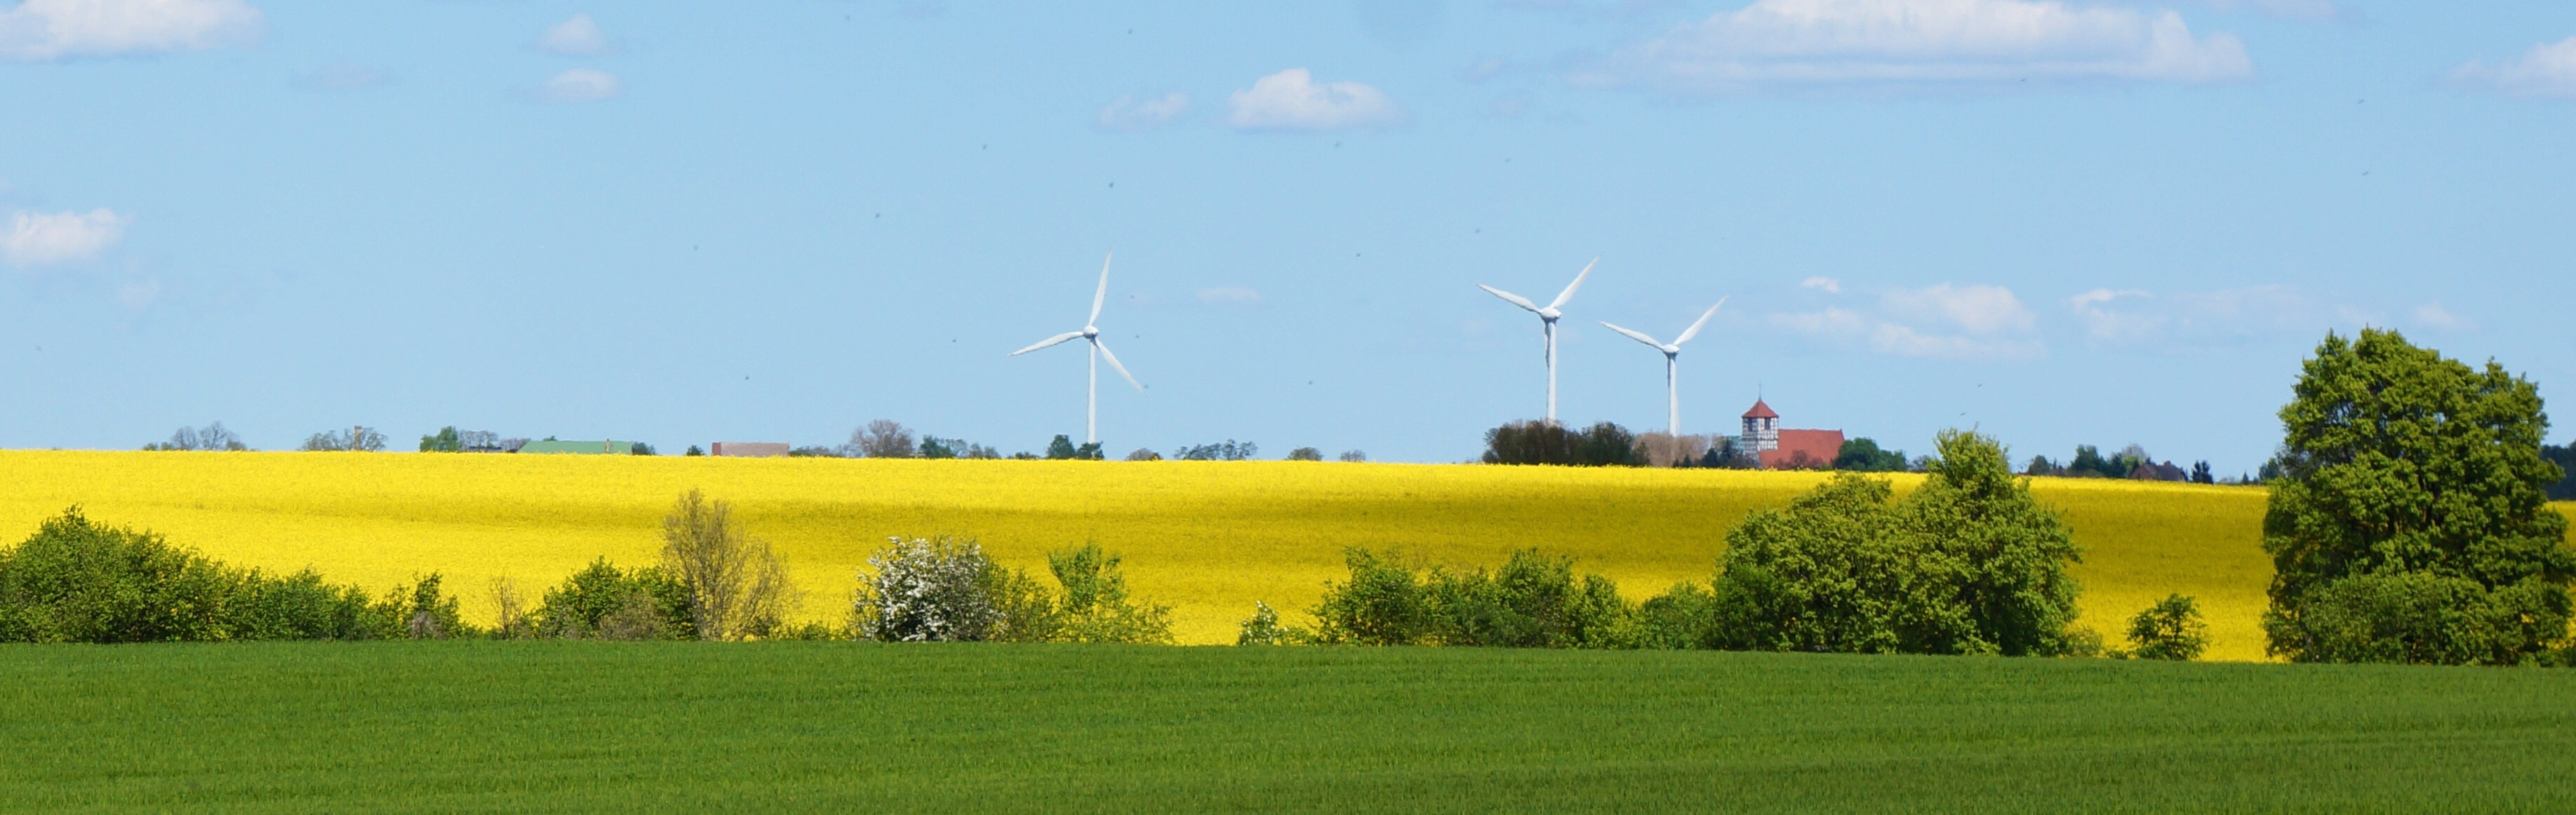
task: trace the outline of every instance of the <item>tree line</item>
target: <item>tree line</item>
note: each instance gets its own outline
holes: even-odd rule
[[[1492,572],[1410,564],[1396,551],[1348,550],[1346,580],[1328,583],[1311,627],[1282,625],[1277,610],[1261,603],[1240,627],[1239,644],[1410,645],[1580,648],[1685,648],[1827,652],[2194,658],[2206,644],[2205,629],[2191,598],[2176,595],[2130,621],[2128,648],[2105,648],[2097,634],[2074,626],[2079,584],[2065,572],[2081,555],[2059,515],[2039,505],[2006,464],[2001,444],[1980,434],[1942,433],[1924,485],[1899,500],[1887,479],[1847,471],[1783,508],[1757,509],[1727,532],[1726,554],[1709,584],[1681,583],[1642,603],[1629,603],[1606,576],[1574,573],[1572,558],[1522,549]]]
[[[498,639],[1011,641],[1018,642],[1170,642],[1170,608],[1130,597],[1117,556],[1089,543],[1049,553],[1050,584],[994,562],[969,540],[896,538],[868,560],[841,624],[792,621],[802,602],[781,555],[744,528],[728,503],[692,490],[680,496],[664,519],[659,563],[625,568],[600,558],[531,600],[506,578],[491,585],[492,626],[476,626],[463,618],[460,599],[436,572],[377,595],[355,585],[331,583],[310,568],[285,575],[228,566],[152,533],[95,522],[76,506],[44,522],[29,539],[0,551],[0,642],[115,643],[258,640]]]

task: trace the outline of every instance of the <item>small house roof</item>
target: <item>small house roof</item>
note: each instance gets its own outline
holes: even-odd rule
[[[1757,418],[1779,418],[1777,414],[1763,401],[1757,398],[1757,402],[1741,417],[1750,419]]]
[[[529,442],[519,449],[519,453],[546,454],[610,454],[623,455],[635,453],[635,443],[609,440],[595,441],[566,441],[544,440]]]

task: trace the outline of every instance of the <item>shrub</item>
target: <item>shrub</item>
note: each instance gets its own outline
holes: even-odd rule
[[[2192,597],[2174,594],[2135,615],[2131,620],[2127,635],[2134,656],[2144,659],[2187,661],[2197,658],[2207,646],[2206,627]]]
[[[883,641],[982,641],[995,634],[1004,616],[998,601],[1007,585],[1007,575],[983,553],[978,543],[942,536],[933,539],[890,537],[890,546],[867,558],[871,572],[863,574],[853,609],[853,628],[861,637]]]
[[[1125,456],[1123,460],[1131,462],[1160,461],[1164,457],[1149,448],[1138,448]]]
[[[696,638],[689,587],[655,567],[641,567],[630,571],[618,569],[601,557],[556,588],[547,591],[534,615],[537,630],[547,637],[579,639],[636,640]]]
[[[1301,628],[1282,626],[1276,611],[1265,602],[1256,601],[1254,614],[1239,624],[1237,646],[1250,646],[1303,644],[1312,641],[1313,634]]]
[[[111,643],[228,640],[437,638],[478,634],[460,620],[455,599],[444,596],[438,574],[426,576],[375,601],[355,586],[330,585],[309,569],[281,578],[233,568],[170,544],[159,536],[89,521],[76,507],[46,521],[25,543],[0,553],[0,641]]]
[[[1432,640],[1451,645],[1560,648],[1625,646],[1631,644],[1630,609],[1618,596],[1614,583],[1598,575],[1574,576],[1571,557],[1544,555],[1532,549],[1514,552],[1501,568],[1489,576],[1482,570],[1454,574],[1435,569],[1426,584]]]
[[[681,494],[664,520],[663,571],[689,588],[693,627],[700,639],[729,640],[768,635],[793,611],[797,598],[783,562],[765,541],[747,534],[733,518],[730,504],[724,501],[707,501],[698,489]]]
[[[169,544],[161,536],[93,523],[76,507],[43,522],[33,536],[0,556],[0,641],[117,643],[222,639],[225,632],[222,613],[243,579],[212,560]]]
[[[2082,649],[2072,628],[2079,585],[2064,571],[2080,554],[2062,520],[2031,498],[2026,484],[2013,479],[2000,445],[1980,435],[1949,430],[1939,436],[1940,458],[1929,465],[1931,477],[1902,501],[1894,501],[1887,481],[1842,472],[1785,510],[1757,510],[1733,527],[1711,606],[1713,640],[1722,647],[1774,650],[2030,655],[2060,655]]]
[[[1122,642],[1170,643],[1170,607],[1137,602],[1128,595],[1117,557],[1092,544],[1049,553],[1049,567],[1061,591],[1049,589],[1022,572],[997,565],[973,542],[944,538],[891,538],[889,547],[868,558],[872,573],[863,574],[853,609],[853,629],[860,637],[883,641]]]
[[[1545,555],[1535,549],[1516,552],[1497,572],[1421,570],[1399,563],[1397,553],[1380,554],[1357,547],[1346,552],[1349,581],[1328,585],[1323,600],[1312,612],[1320,624],[1312,639],[1319,643],[1371,645],[1438,645],[1573,648],[1634,647],[1640,639],[1632,608],[1618,596],[1615,584],[1599,575],[1574,576],[1571,558]]]
[[[443,593],[441,575],[433,573],[406,586],[398,586],[381,601],[370,607],[373,625],[383,638],[440,639],[475,636],[481,633],[464,622],[459,611],[459,599]]]
[[[1717,624],[1717,598],[1707,589],[1693,583],[1684,582],[1676,585],[1664,593],[1639,604],[1636,614],[1638,647],[1658,649],[1711,649],[1720,647]]]
[[[1120,556],[1105,553],[1095,543],[1049,553],[1049,567],[1061,590],[1061,598],[1055,605],[1055,629],[1049,641],[1108,643],[1171,643],[1171,607],[1137,602],[1130,598],[1120,568]]]
[[[1361,463],[1369,460],[1368,455],[1362,450],[1353,449],[1345,451],[1338,455],[1338,460],[1342,462],[1353,463]]]
[[[1323,461],[1322,452],[1317,448],[1309,446],[1295,448],[1288,455],[1286,460],[1297,461]]]

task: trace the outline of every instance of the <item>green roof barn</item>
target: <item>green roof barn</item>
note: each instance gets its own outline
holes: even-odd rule
[[[567,441],[543,440],[528,442],[517,451],[523,454],[600,454],[631,455],[635,453],[637,442],[603,441]]]

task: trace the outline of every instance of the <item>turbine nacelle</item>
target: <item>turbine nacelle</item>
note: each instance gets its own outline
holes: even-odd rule
[[[1083,338],[1090,340],[1096,340],[1101,332],[1094,326],[1087,326],[1079,332]]]

